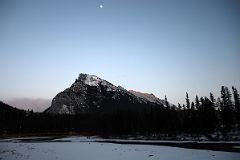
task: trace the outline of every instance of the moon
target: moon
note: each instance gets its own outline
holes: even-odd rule
[[[102,9],[103,7],[102,3],[99,7]]]

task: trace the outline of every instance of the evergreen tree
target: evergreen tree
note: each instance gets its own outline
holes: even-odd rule
[[[167,108],[170,109],[170,107],[169,103],[167,99],[167,96],[165,94],[165,103]]]
[[[193,101],[191,104],[191,110],[195,110],[195,105]]]
[[[210,99],[213,104],[215,104],[216,100],[214,97],[214,96],[210,91]]]
[[[228,103],[227,104],[228,106],[231,110],[232,112],[234,109],[234,107],[231,99],[232,97],[232,95],[227,87],[226,88],[226,92]]]
[[[201,104],[199,108],[201,111],[203,109],[205,105],[205,101],[203,97],[201,97],[200,100]]]
[[[220,106],[222,113],[221,111],[222,115],[221,114],[222,118],[222,121],[225,127],[225,129],[229,130],[234,122],[233,112],[233,108],[231,99],[231,95],[227,87],[223,86],[221,88],[221,106]]]
[[[216,99],[215,99],[213,94],[210,92],[210,100],[212,104],[212,107],[215,109],[213,110],[217,110],[217,108]]]
[[[195,103],[196,109],[199,110],[200,106],[200,104],[198,96],[196,94]]]
[[[238,121],[239,124],[240,122],[240,100],[238,92],[236,88],[232,86],[233,95],[234,101],[234,105],[236,113],[236,117]]]
[[[190,102],[189,97],[187,91],[186,94],[186,107],[189,111],[190,107]]]
[[[203,110],[204,121],[204,125],[207,127],[205,129],[208,131],[213,131],[215,127],[216,121],[217,120],[215,112],[215,107],[213,101],[211,100],[206,97],[204,99],[205,102]]]

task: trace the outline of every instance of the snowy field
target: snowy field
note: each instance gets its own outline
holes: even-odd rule
[[[85,137],[73,137],[56,139],[46,138],[32,138],[18,139],[6,139],[0,140],[0,160],[65,160],[132,160],[197,160],[240,160],[240,152],[230,152],[218,151],[204,150],[190,149],[167,146],[150,145],[128,144],[124,144],[106,143],[103,139],[93,138],[89,139]]]

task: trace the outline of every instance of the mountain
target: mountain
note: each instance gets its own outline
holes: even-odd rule
[[[137,92],[129,91],[120,86],[116,86],[107,81],[100,78],[94,75],[84,74],[80,74],[78,78],[70,87],[59,93],[53,98],[51,106],[45,111],[46,113],[59,114],[67,114],[90,113],[106,112],[129,111],[134,111],[132,112],[143,111],[144,109],[148,109],[152,107],[163,107],[164,103],[153,95],[149,94],[151,95],[145,97],[141,95],[137,94]]]
[[[18,109],[9,105],[4,103],[5,102],[0,101],[0,113],[2,114],[14,112],[19,112],[22,111]]]

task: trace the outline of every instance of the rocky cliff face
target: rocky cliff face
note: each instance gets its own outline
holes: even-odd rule
[[[154,107],[162,107],[165,105],[159,100],[152,100],[143,96],[139,96],[135,93],[127,91],[123,87],[119,86],[115,86],[107,81],[100,78],[94,75],[80,74],[79,76],[71,86],[71,87],[66,89],[62,92],[58,93],[54,98],[51,105],[45,112],[55,114],[76,114],[81,113],[112,112],[116,112],[120,110],[135,111],[140,111],[147,108]]]

